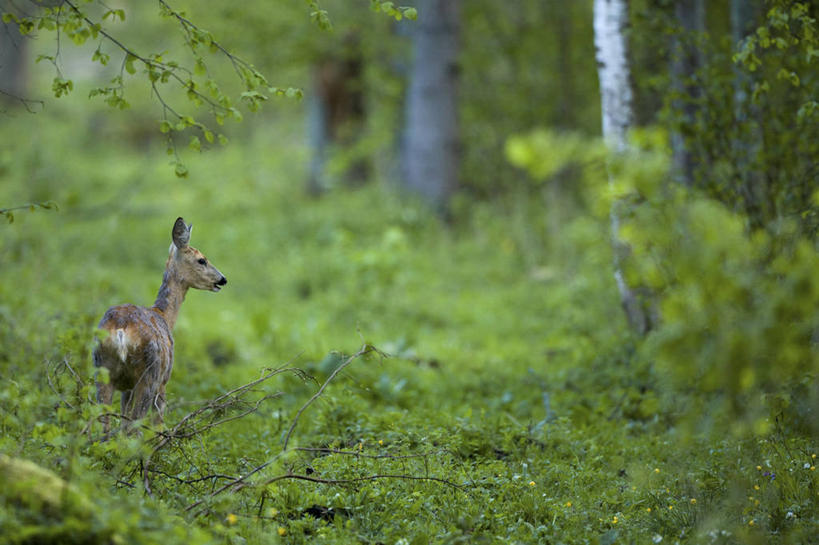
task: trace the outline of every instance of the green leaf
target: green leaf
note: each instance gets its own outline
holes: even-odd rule
[[[138,59],[132,55],[128,54],[126,58],[125,63],[125,70],[130,74],[135,74],[136,70],[134,66],[134,61]]]
[[[106,21],[109,17],[114,22],[118,17],[121,21],[125,21],[125,11],[122,9],[110,9],[103,14],[102,19]]]
[[[196,137],[195,135],[191,137],[189,144],[189,148],[195,151],[201,151],[201,142],[197,135]]]
[[[180,162],[176,162],[174,171],[176,176],[180,178],[187,178],[189,172],[187,168],[184,164]]]
[[[205,64],[202,58],[197,58],[196,63],[195,61],[194,72],[198,75],[204,75],[207,73],[207,69]]]
[[[303,98],[303,93],[302,89],[298,88],[294,88],[290,87],[285,92],[285,96],[289,98],[295,98],[299,100]]]
[[[68,80],[58,77],[54,77],[52,84],[52,90],[54,94],[57,98],[68,94],[73,88],[73,84],[72,80]]]

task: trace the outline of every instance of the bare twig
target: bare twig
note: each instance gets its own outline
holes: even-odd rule
[[[235,481],[237,477],[231,475],[215,474],[211,474],[192,479],[184,479],[166,472],[152,468],[148,470],[152,473],[158,474],[178,482],[182,484],[191,485],[207,481],[223,479],[227,479]]]
[[[383,479],[394,479],[420,481],[428,481],[440,483],[463,492],[468,492],[467,488],[446,479],[428,476],[419,476],[404,474],[381,474],[369,475],[344,479],[325,479],[292,473],[282,474],[257,484],[263,486],[280,480],[289,479],[301,480],[323,484],[336,485],[344,485]],[[241,487],[250,486],[250,484],[246,484]]]
[[[241,484],[245,480],[266,467],[272,463],[272,459],[258,466],[245,475],[239,477],[228,483],[211,493],[208,497],[211,498],[234,486]],[[198,500],[185,508],[186,513],[204,502],[205,498]]]
[[[157,441],[152,450],[142,462],[142,476],[146,491],[151,495],[150,473],[154,472],[151,466],[152,458],[164,447],[172,441],[190,439],[197,436],[210,429],[245,416],[257,411],[262,402],[279,396],[281,393],[266,395],[238,414],[212,421],[201,426],[197,426],[197,420],[207,413],[214,414],[243,403],[242,396],[253,390],[255,386],[277,375],[284,373],[292,373],[304,379],[310,378],[300,368],[288,367],[292,361],[278,368],[270,369],[257,379],[229,391],[207,402],[181,419],[170,431],[159,431],[155,437]]]
[[[282,450],[286,452],[290,438],[303,412],[317,399],[321,396],[328,385],[340,372],[357,358],[372,352],[376,352],[383,357],[388,357],[375,347],[369,344],[364,344],[360,350],[348,358],[336,368],[318,390],[299,410],[294,418],[292,423],[286,434]]]
[[[32,106],[35,105],[39,105],[40,110],[44,109],[45,103],[43,100],[30,99],[23,97],[17,95],[7,91],[0,89],[0,94],[9,98],[22,104],[28,113],[37,113]]]
[[[313,447],[296,447],[292,449],[298,451],[328,454],[335,454],[346,455],[364,458],[377,459],[393,459],[398,460],[424,458],[436,453],[423,453],[407,455],[397,455],[383,454],[379,455],[365,454],[358,451],[349,451],[337,449],[325,448],[321,447],[317,448]]]
[[[325,479],[317,477],[289,472],[258,482],[247,482],[248,478],[268,466],[272,462],[268,461],[254,469],[246,475],[240,477],[231,482],[224,485],[205,498],[198,500],[185,508],[186,512],[190,511],[210,499],[229,489],[235,492],[250,487],[265,486],[281,480],[292,479],[330,485],[348,485],[385,479],[392,479],[434,482],[448,486],[462,492],[469,494],[469,490],[464,486],[443,478],[428,476],[421,476],[405,474],[378,474],[342,479]]]

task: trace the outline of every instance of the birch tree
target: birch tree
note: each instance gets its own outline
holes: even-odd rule
[[[456,187],[459,168],[459,145],[457,107],[457,91],[458,69],[457,65],[460,0],[420,0],[418,4],[418,21],[413,41],[414,60],[411,69],[407,98],[406,123],[403,162],[405,183],[409,189],[419,194],[437,208],[443,208]]]
[[[628,149],[627,132],[631,125],[633,116],[632,105],[633,96],[632,92],[626,40],[624,33],[628,18],[627,0],[594,0],[594,31],[601,99],[603,137],[612,151],[619,155]],[[610,217],[614,255],[614,276],[620,295],[621,301],[631,327],[639,334],[645,334],[651,327],[650,317],[645,305],[634,288],[627,284],[623,271],[623,261],[630,250],[619,236],[622,202],[615,201],[612,206]]]

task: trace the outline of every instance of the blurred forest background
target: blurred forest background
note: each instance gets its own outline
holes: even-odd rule
[[[0,541],[7,543],[569,543],[810,543],[819,535],[819,483],[815,469],[819,435],[819,69],[819,4],[789,0],[482,0],[222,2],[51,1],[1,0],[0,46],[0,286]],[[96,325],[109,305],[151,303],[159,285],[175,217],[194,223],[192,240],[230,280],[220,294],[189,292],[175,330],[175,360],[164,430],[145,422],[140,434],[103,437],[91,358]],[[297,413],[326,380],[328,385],[298,420]]]

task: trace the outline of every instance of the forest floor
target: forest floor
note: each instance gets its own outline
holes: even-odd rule
[[[263,134],[247,144],[198,156],[188,180],[177,180],[156,153],[140,153],[103,141],[75,142],[71,124],[31,132],[31,143],[14,142],[6,131],[0,157],[2,205],[54,199],[59,211],[20,212],[0,237],[0,455],[0,472],[10,484],[0,494],[0,533],[10,543],[390,543],[735,543],[810,542],[819,532],[815,446],[778,430],[749,441],[722,433],[714,414],[702,425],[684,398],[669,400],[665,382],[642,357],[622,318],[612,277],[605,222],[580,213],[558,224],[548,218],[561,207],[537,191],[488,203],[460,203],[450,225],[385,186],[332,191],[319,200],[302,197],[304,152],[294,140]],[[173,222],[179,214],[195,226],[191,240],[230,280],[221,294],[189,292],[175,332],[176,350],[165,433],[152,430],[103,442],[89,353],[96,323],[109,305],[127,302],[150,305],[159,285]],[[311,377],[284,371],[246,389],[235,390],[282,366],[299,368]],[[327,380],[327,387],[296,421],[296,414]],[[60,495],[42,493],[43,482]]]

